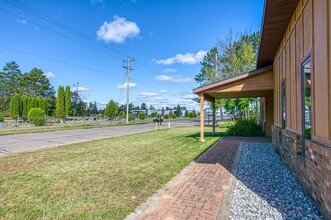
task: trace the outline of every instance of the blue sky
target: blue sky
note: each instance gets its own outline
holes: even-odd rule
[[[255,31],[260,30],[264,0],[145,0],[49,0],[45,1],[39,0],[0,0],[0,23],[1,27],[0,42],[0,64],[2,68],[7,62],[16,61],[24,73],[35,67],[42,69],[48,76],[55,89],[60,85],[68,85],[72,87],[78,82],[81,96],[88,102],[98,101],[98,107],[102,107],[111,99],[119,103],[126,103],[126,90],[121,88],[125,87],[125,71],[122,67],[128,56],[135,59],[132,63],[130,97],[130,101],[136,105],[144,102],[158,107],[167,106],[183,105],[191,109],[197,109],[197,105],[191,100],[193,98],[192,89],[198,86],[193,77],[201,70],[200,62],[204,54],[214,46],[218,39],[223,39],[231,30],[235,32],[247,30]]]

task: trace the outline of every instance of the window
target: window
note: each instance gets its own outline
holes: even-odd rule
[[[282,124],[282,128],[285,129],[286,125],[286,103],[285,86],[285,80],[283,80],[281,86],[281,110]]]
[[[311,94],[312,88],[311,73],[312,75],[311,66],[311,58],[310,56],[304,60],[301,66],[301,85],[302,101],[301,99],[302,105],[302,153],[301,153],[304,158],[305,156],[305,143],[306,139],[310,139],[311,137],[311,128],[312,124],[311,121],[312,109],[311,105],[312,101]]]

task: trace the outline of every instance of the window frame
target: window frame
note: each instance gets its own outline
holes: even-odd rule
[[[310,94],[311,92],[311,110],[310,114],[312,115],[313,109],[313,82],[312,78],[313,74],[312,61],[312,54],[310,51],[304,58],[301,63],[301,67],[300,65],[301,71],[301,110],[302,128],[301,126],[302,132],[301,142],[302,147],[302,151],[301,155],[304,160],[306,157],[306,139],[307,141],[305,129],[306,128],[305,121],[305,108],[306,86],[305,65],[310,62],[310,71],[311,85],[310,90],[311,88]],[[312,126],[313,128],[312,117],[311,119],[311,131],[313,131]]]
[[[285,129],[286,127],[286,88],[285,79],[283,79],[281,83],[281,121],[282,129]]]

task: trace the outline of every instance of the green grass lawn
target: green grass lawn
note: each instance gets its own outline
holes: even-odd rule
[[[123,219],[139,205],[164,185],[192,161],[216,142],[220,137],[220,131],[214,135],[206,133],[206,142],[202,143],[198,141],[199,133],[199,127],[194,127],[183,127],[143,133],[58,147],[0,157],[0,219]],[[207,133],[211,128],[206,128]]]
[[[33,127],[24,127],[16,129],[14,128],[0,128],[0,136],[18,134],[33,133],[48,132],[64,130],[86,129],[97,128],[108,127],[121,126],[125,126],[128,124],[125,124],[125,120],[123,120],[119,122],[117,120],[115,124],[97,124],[98,122],[89,121],[84,124],[83,122],[69,123],[58,126],[51,126],[43,127],[45,126]],[[128,125],[133,125],[144,124],[153,123],[151,119],[143,121],[139,120],[134,121],[130,121]],[[172,119],[164,120],[164,123],[176,121],[187,120],[197,120],[194,118],[180,118],[176,119]]]

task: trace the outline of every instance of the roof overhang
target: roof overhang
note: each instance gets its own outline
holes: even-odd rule
[[[219,99],[226,98],[233,98],[256,97],[268,97],[273,95],[273,75],[272,66],[268,66],[257,70],[222,81],[193,89],[193,93],[199,95],[199,96],[203,94],[209,102],[210,101],[215,98]]]
[[[257,69],[273,64],[273,59],[276,54],[282,39],[285,33],[289,23],[298,4],[300,0],[265,0],[264,11],[261,32],[261,37],[258,55]]]

